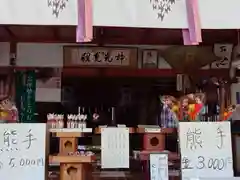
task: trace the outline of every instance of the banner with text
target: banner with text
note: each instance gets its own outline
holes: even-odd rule
[[[93,26],[100,26],[122,27],[155,28],[170,28],[185,29],[189,27],[188,25],[186,5],[186,0],[108,0],[93,0]],[[0,20],[0,24],[27,25],[68,25],[77,26],[78,22],[78,0],[40,0],[36,1],[28,0],[0,0],[1,5],[0,8],[1,15]],[[231,2],[224,0],[198,0],[199,12],[201,23],[201,27],[204,29],[240,29],[240,21],[237,21],[235,17],[239,17],[240,13],[239,9],[240,5],[240,0],[231,0]]]
[[[15,84],[16,98],[16,104],[19,111],[19,121],[23,123],[23,122],[26,123],[35,122],[36,120],[35,115],[36,109],[35,105],[36,87],[36,75],[35,71],[25,71],[27,72],[17,71],[15,75]]]
[[[28,0],[10,0],[12,1],[4,0],[0,0],[1,5],[0,8],[1,16],[0,20],[0,24],[25,25],[77,25],[78,23],[77,0],[70,0],[72,1],[64,0],[40,0],[36,1]]]

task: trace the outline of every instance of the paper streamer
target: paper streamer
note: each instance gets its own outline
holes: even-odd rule
[[[184,45],[198,45],[201,41],[202,43],[201,29],[199,12],[198,11],[198,0],[186,0],[187,17],[188,21],[189,28],[187,29],[183,29],[182,31],[184,43]]]
[[[85,38],[85,42],[90,42],[93,38],[93,8],[92,10],[93,6],[92,0],[85,0],[85,33],[86,31]]]
[[[92,14],[92,0],[78,0],[78,23],[76,31],[76,41],[79,42],[89,42],[92,40],[93,36],[93,31]]]

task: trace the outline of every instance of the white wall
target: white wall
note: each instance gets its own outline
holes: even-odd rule
[[[57,44],[37,43],[39,44],[33,43],[18,43],[17,48],[17,66],[32,67],[62,67],[63,65],[63,44]]]
[[[39,44],[33,43],[19,43],[17,46],[17,63],[16,61],[17,66],[30,67],[46,67],[61,68],[63,65],[63,44],[57,44],[37,43]],[[45,82],[46,86],[40,87],[38,86],[40,82],[37,81],[36,97],[36,101],[41,102],[60,102],[61,100],[61,88],[48,86],[47,84],[55,83],[53,82],[57,79],[56,78],[52,78]],[[60,80],[61,82],[61,78],[60,76]]]

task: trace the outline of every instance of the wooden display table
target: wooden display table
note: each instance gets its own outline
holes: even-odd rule
[[[176,130],[173,128],[158,128],[152,127],[154,128],[144,127],[141,127],[137,128],[137,133],[142,133],[144,134],[143,139],[143,150],[152,151],[161,151],[165,150],[165,138],[166,134],[170,134],[174,132]]]
[[[95,156],[77,155],[68,155],[71,153],[75,153],[77,150],[78,143],[78,139],[79,137],[83,137],[85,133],[89,133],[92,132],[92,128],[80,129],[69,129],[65,128],[67,129],[51,129],[49,130],[52,134],[53,137],[57,137],[60,138],[59,149],[59,154],[56,156],[49,156],[49,163],[60,163],[60,180],[85,180],[86,173],[87,169],[91,163],[95,160]]]
[[[148,180],[150,176],[150,170],[149,165],[150,161],[149,163],[150,155],[152,153],[167,153],[168,155],[168,163],[169,161],[168,165],[170,166],[176,163],[177,162],[173,163],[175,162],[173,161],[180,160],[180,155],[176,153],[165,151],[141,151],[139,155],[140,155],[139,157],[141,161],[144,161],[144,169],[146,180]],[[170,170],[169,168],[169,179],[172,180],[176,180],[180,179],[180,176],[179,171]]]
[[[140,154],[140,160],[149,160],[149,158],[151,153],[162,153],[164,152],[165,154],[165,151],[155,151],[149,152],[151,151],[141,151]],[[168,155],[168,160],[171,161],[176,160],[180,160],[180,155],[176,153],[171,152],[167,152],[166,150],[166,152]]]
[[[95,156],[80,156],[82,155],[76,156],[71,156],[58,154],[57,156],[49,156],[49,162],[52,163],[60,163],[60,180],[70,180],[74,179],[75,180],[85,180],[86,174],[85,174],[88,164],[94,162],[95,158]]]

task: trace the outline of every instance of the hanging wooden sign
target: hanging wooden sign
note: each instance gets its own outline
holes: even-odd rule
[[[215,55],[219,57],[220,58],[219,60],[212,63],[211,67],[214,69],[221,69],[225,68],[225,69],[230,67],[231,58],[233,46],[232,44],[214,44],[214,51]]]
[[[137,49],[135,48],[109,47],[84,47],[74,46],[72,47],[64,47],[64,66],[67,67],[99,67],[136,67],[137,65]]]

